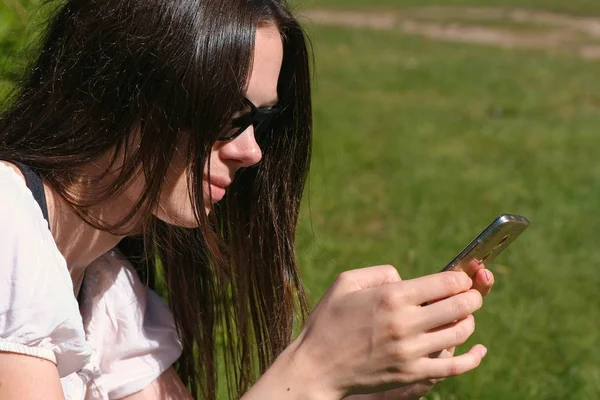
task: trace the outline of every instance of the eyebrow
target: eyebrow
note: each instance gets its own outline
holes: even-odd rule
[[[261,109],[267,109],[272,108],[278,104],[280,100],[278,96],[277,96],[269,101],[258,105],[250,100],[246,94],[245,98],[249,101],[253,103],[256,108]],[[242,109],[239,110],[243,110],[243,107]]]

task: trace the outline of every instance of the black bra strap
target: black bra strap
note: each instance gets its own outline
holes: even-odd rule
[[[45,195],[43,183],[41,176],[36,170],[20,162],[9,161],[19,168],[25,178],[26,184],[32,193],[34,198],[38,203],[42,211],[43,216],[47,223],[49,228],[50,228],[46,196]],[[77,296],[78,303],[81,304],[83,297],[83,282],[82,285]],[[86,275],[84,271],[84,280]]]
[[[38,203],[41,209],[44,218],[50,227],[49,220],[48,211],[46,198],[42,179],[39,173],[34,169],[24,164],[17,162],[11,161],[17,166],[18,166],[25,178],[27,187],[31,190],[33,196]]]

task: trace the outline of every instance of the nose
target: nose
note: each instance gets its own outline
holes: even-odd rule
[[[258,144],[255,139],[253,125],[250,125],[243,133],[233,140],[224,144],[220,149],[221,159],[234,161],[240,167],[249,167],[258,163],[262,158],[262,152]]]

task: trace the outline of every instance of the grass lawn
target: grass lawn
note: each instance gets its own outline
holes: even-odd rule
[[[316,138],[314,161],[298,235],[298,251],[304,279],[315,302],[342,270],[386,263],[394,264],[405,279],[436,272],[497,215],[505,212],[525,214],[533,226],[489,267],[496,272],[496,287],[477,316],[477,331],[469,344],[481,342],[490,350],[479,370],[441,383],[426,399],[432,400],[501,399],[600,399],[600,391],[600,213],[600,96],[599,63],[565,55],[549,55],[540,51],[502,50],[495,47],[437,42],[393,32],[309,26],[316,58],[315,111]],[[582,14],[600,14],[600,2],[581,0],[508,0],[500,1],[418,0],[306,0],[300,3],[301,8],[340,6],[461,5],[516,6]],[[20,42],[12,34],[22,34],[21,21],[0,0],[0,57]],[[0,59],[0,93],[10,85],[1,80],[15,66]]]
[[[521,213],[532,221],[532,226],[491,268],[496,272],[497,285],[477,317],[477,331],[471,343],[481,342],[489,346],[489,354],[478,371],[440,384],[428,399],[600,399],[600,301],[598,269],[600,261],[597,234],[600,230],[600,163],[597,156],[600,145],[600,85],[596,77],[600,63],[534,52],[501,50],[491,47],[439,43],[395,33],[335,28],[311,27],[317,63],[316,106],[316,140],[314,164],[298,241],[305,281],[317,300],[337,274],[345,269],[384,263],[395,264],[405,279],[437,271],[499,212]]]
[[[345,9],[350,8],[355,9],[372,8],[374,7],[395,9],[403,7],[426,6],[466,6],[489,7],[537,9],[546,11],[559,12],[585,16],[600,14],[600,3],[596,0],[571,0],[567,1],[563,0],[297,0],[291,2],[301,8],[336,7]]]

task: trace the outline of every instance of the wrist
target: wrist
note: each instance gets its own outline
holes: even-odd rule
[[[282,352],[271,366],[242,400],[251,400],[255,397],[262,399],[317,400],[340,400],[344,395],[329,385],[329,381],[320,370],[314,361],[310,359],[301,348],[300,341],[296,340]]]
[[[323,368],[324,364],[310,355],[302,345],[302,334],[279,356],[274,364],[279,365],[286,381],[292,382],[293,386],[289,388],[289,393],[294,391],[296,395],[300,393],[300,397],[289,397],[305,400],[339,400],[344,397],[344,393],[334,386],[327,368]]]

